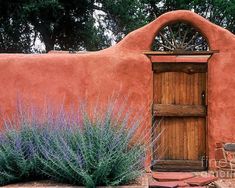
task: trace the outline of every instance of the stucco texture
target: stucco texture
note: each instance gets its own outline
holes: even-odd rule
[[[16,98],[19,93],[25,99],[39,105],[43,104],[45,96],[58,103],[63,100],[65,104],[71,104],[79,97],[92,101],[96,100],[99,94],[100,100],[104,102],[111,96],[113,92],[118,92],[120,96],[127,96],[130,103],[130,107],[137,111],[143,110],[143,114],[147,114],[144,126],[145,130],[151,130],[151,114],[152,92],[153,92],[151,62],[148,57],[143,54],[143,51],[147,51],[151,49],[152,43],[156,35],[161,28],[169,23],[179,21],[188,22],[198,29],[207,39],[211,50],[219,50],[219,52],[212,55],[208,62],[208,151],[210,159],[214,159],[214,151],[215,143],[220,142],[235,142],[235,37],[232,33],[208,21],[202,17],[190,11],[180,10],[164,14],[149,24],[128,34],[124,39],[117,44],[104,50],[96,52],[90,52],[82,54],[56,53],[51,53],[39,55],[5,54],[0,54],[0,105],[2,112],[7,113],[14,111]]]

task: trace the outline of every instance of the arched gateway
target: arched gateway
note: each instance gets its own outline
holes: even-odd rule
[[[158,32],[152,48],[156,51],[145,52],[151,58],[153,73],[153,101],[154,133],[155,137],[161,133],[159,140],[155,145],[153,149],[153,153],[154,169],[167,171],[171,170],[175,171],[180,170],[205,170],[207,167],[207,157],[206,146],[207,140],[206,131],[207,121],[206,123],[207,111],[207,63],[209,58],[215,51],[209,51],[209,46],[206,40],[199,31],[189,24],[181,21],[165,26]]]
[[[149,24],[149,28],[144,31],[154,31],[151,36],[152,46],[152,51],[147,51],[143,53],[148,56],[152,64],[153,76],[153,97],[154,137],[161,134],[160,138],[153,148],[152,153],[152,160],[153,168],[157,170],[168,171],[190,171],[205,170],[209,167],[222,167],[216,166],[220,160],[225,160],[221,156],[222,148],[216,148],[215,146],[221,145],[225,142],[235,142],[235,129],[227,122],[233,122],[234,118],[228,116],[227,119],[221,118],[226,116],[223,110],[230,114],[235,113],[225,108],[232,105],[225,102],[230,97],[224,93],[229,89],[234,93],[235,85],[231,83],[231,87],[223,88],[222,80],[226,78],[228,73],[223,72],[219,67],[225,67],[234,62],[228,57],[223,56],[224,53],[235,58],[234,51],[235,41],[233,35],[227,31],[213,24],[191,12],[185,11],[168,12]],[[219,127],[218,121],[224,126],[223,130],[226,135],[231,131],[230,136],[223,135],[221,127]],[[150,26],[155,24],[155,28]],[[235,106],[235,103],[233,103],[233,110]],[[230,43],[227,38],[230,38]],[[221,109],[220,113],[218,109]]]
[[[47,96],[53,104],[63,102],[67,105],[74,104],[78,97],[95,103],[98,94],[101,103],[105,103],[114,91],[118,91],[118,96],[129,96],[129,108],[133,111],[141,110],[147,115],[143,125],[142,131],[146,131],[150,140],[150,132],[152,128],[152,114],[156,120],[162,122],[154,134],[155,137],[159,132],[163,132],[159,142],[160,150],[154,152],[156,145],[149,151],[146,163],[146,168],[150,167],[151,161],[157,161],[155,168],[165,170],[202,170],[208,168],[215,168],[215,161],[220,160],[223,143],[235,142],[235,36],[228,31],[212,23],[191,11],[179,10],[164,14],[145,26],[132,32],[117,44],[109,48],[97,52],[77,53],[71,54],[67,53],[29,54],[0,54],[0,102],[1,114],[10,114],[16,109],[15,102],[19,92],[24,99],[39,105],[44,105],[43,99]]]

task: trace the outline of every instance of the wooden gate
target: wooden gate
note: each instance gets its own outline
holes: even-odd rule
[[[153,63],[154,79],[153,88],[154,104],[153,109],[155,120],[154,137],[156,138],[160,133],[161,135],[154,148],[154,157],[156,164],[153,166],[158,170],[177,171],[181,170],[185,171],[192,170],[204,170],[206,167],[205,161],[206,157],[206,98],[207,92],[206,88],[207,72],[207,63],[183,63]]]
[[[188,23],[178,22],[164,26],[157,34],[151,49],[154,51],[146,52],[152,63],[153,75],[153,140],[159,137],[153,148],[153,168],[162,171],[188,171],[205,170],[207,167],[207,142],[206,138],[207,132],[207,65],[208,60],[214,52],[209,50],[209,46],[206,39],[197,29]]]
[[[145,52],[152,62],[153,76],[153,140],[159,137],[153,148],[153,168],[159,171],[188,171],[205,170],[207,167],[207,82],[207,63],[209,58],[216,51],[210,51],[207,41],[199,31],[191,25],[187,23],[177,22],[165,26],[159,31],[155,38],[152,48],[155,51]]]

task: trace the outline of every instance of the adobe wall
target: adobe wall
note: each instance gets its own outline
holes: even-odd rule
[[[209,154],[210,159],[214,158],[215,143],[220,142],[235,142],[235,65],[235,36],[228,31],[211,23],[205,19],[194,13],[189,11],[172,11],[161,16],[149,24],[128,34],[124,39],[114,46],[101,51],[81,54],[52,53],[40,55],[4,54],[0,54],[0,105],[1,109],[5,114],[14,111],[16,98],[19,93],[25,99],[32,101],[36,104],[42,105],[44,101],[45,96],[58,103],[64,100],[65,104],[71,104],[79,98],[85,97],[88,101],[95,101],[100,94],[100,100],[107,101],[107,99],[113,92],[117,91],[120,96],[128,96],[131,108],[137,110],[143,110],[143,113],[147,115],[145,126],[146,130],[151,130],[151,111],[150,107],[152,102],[152,78],[151,61],[141,52],[150,50],[151,46],[156,34],[163,26],[175,21],[186,21],[197,27],[208,40],[211,50],[219,50],[219,53],[213,55],[209,60],[208,81],[208,132]]]

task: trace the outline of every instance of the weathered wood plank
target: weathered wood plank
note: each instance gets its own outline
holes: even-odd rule
[[[181,117],[190,116],[201,117],[205,117],[206,115],[206,107],[202,105],[180,105],[162,104],[154,104],[154,115],[159,116],[166,116]]]
[[[152,68],[154,72],[154,73],[171,72],[184,72],[188,74],[197,73],[203,73],[207,72],[207,64],[205,63],[197,64],[199,63],[154,63],[152,64]]]
[[[203,161],[195,160],[156,160],[152,163],[154,164],[152,168],[154,169],[152,170],[163,171],[201,171],[206,169],[207,168],[203,165]]]
[[[197,165],[202,166],[202,161],[198,160],[154,160],[154,164],[163,165],[184,165],[199,166]]]
[[[209,59],[212,56],[210,55],[204,55],[198,56],[184,55],[184,56],[182,55],[178,56],[180,55],[175,55],[161,56],[149,55],[149,59],[150,59],[152,63],[164,63],[162,62],[170,63],[168,62],[175,63],[183,63],[181,62],[186,63],[207,63]]]
[[[178,50],[178,52],[172,51],[144,51],[143,54],[148,55],[198,55],[196,56],[201,55],[212,55],[214,53],[219,53],[219,51],[217,50],[212,50],[210,51],[183,51],[179,52]]]

